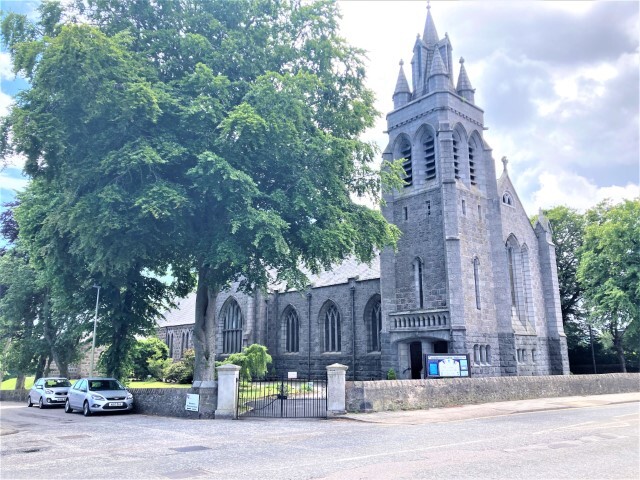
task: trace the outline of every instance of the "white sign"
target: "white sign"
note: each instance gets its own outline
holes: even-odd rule
[[[190,411],[195,411],[195,412],[199,411],[199,394],[187,394],[185,409],[185,410]]]
[[[288,379],[297,379],[297,372],[290,372],[292,371],[288,372]]]

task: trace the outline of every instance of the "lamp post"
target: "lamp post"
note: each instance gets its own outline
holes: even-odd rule
[[[89,378],[93,376],[95,348],[96,342],[96,333],[97,321],[99,301],[100,291],[100,285],[95,285],[94,283],[93,288],[97,288],[97,292],[95,312],[94,321],[93,336],[91,356],[91,363],[90,367]]]

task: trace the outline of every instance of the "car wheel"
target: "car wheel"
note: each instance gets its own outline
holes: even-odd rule
[[[64,409],[65,413],[72,413],[73,411],[73,409],[71,408],[69,400],[67,399],[65,403]]]
[[[31,400],[30,396],[28,396],[27,401],[27,407],[32,407],[33,404]]]
[[[43,409],[44,407],[44,405],[42,397],[39,400],[38,405],[40,409]]]
[[[85,417],[86,417],[90,416],[92,412],[91,411],[89,405],[87,401],[85,401],[83,407],[83,413]]]

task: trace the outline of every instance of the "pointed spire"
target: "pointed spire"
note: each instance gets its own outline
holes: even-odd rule
[[[459,95],[474,105],[475,100],[474,98],[475,90],[472,86],[469,79],[468,75],[464,66],[464,58],[460,57],[460,72],[458,76],[458,81],[456,91]]]
[[[447,75],[448,73],[440,53],[439,49],[436,48],[433,59],[431,64],[431,68],[429,73],[429,77],[440,74]]]
[[[400,67],[397,81],[394,93],[394,95],[401,93],[411,93],[411,92],[405,73],[403,68],[404,62],[403,60],[400,60]]]
[[[407,104],[411,99],[411,90],[405,75],[403,67],[404,63],[403,60],[400,60],[400,67],[397,81],[395,89],[393,96],[394,108],[398,108],[403,105]]]
[[[430,11],[430,6],[428,3],[427,8],[428,12],[424,30],[423,39],[424,43],[428,46],[435,45],[439,40],[435,25]]]
[[[464,58],[460,57],[460,72],[458,77],[458,81],[456,91],[461,92],[467,90],[473,91],[474,90],[471,84],[464,66]]]

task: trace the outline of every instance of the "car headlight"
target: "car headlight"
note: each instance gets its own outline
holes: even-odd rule
[[[98,394],[91,394],[91,398],[94,400],[97,400],[102,401],[106,400],[105,397],[102,396]]]
[[[54,391],[49,389],[45,389],[45,393],[48,394],[53,394],[54,392]]]
[[[129,393],[128,395],[127,393],[126,399],[129,400],[133,399],[133,395]]]

